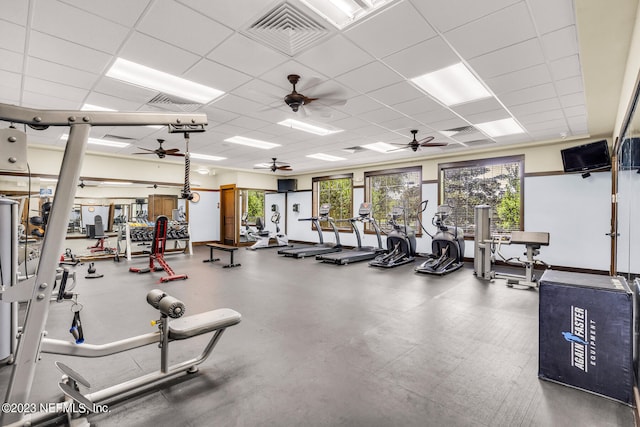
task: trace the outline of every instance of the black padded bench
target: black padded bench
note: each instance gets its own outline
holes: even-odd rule
[[[229,264],[223,265],[224,268],[229,268],[239,266],[242,264],[238,263],[234,263],[234,253],[238,248],[238,247],[216,243],[210,243],[206,245],[210,250],[210,254],[209,259],[202,260],[205,262],[212,262],[219,261],[221,258],[213,258],[213,250],[216,249],[228,252],[230,253],[230,260]]]

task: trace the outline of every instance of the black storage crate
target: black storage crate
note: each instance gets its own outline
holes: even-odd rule
[[[540,279],[539,328],[539,377],[601,395],[633,406],[633,302],[632,293],[624,278],[598,275],[547,270]]]

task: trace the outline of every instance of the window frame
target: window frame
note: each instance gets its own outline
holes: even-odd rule
[[[471,168],[476,167],[491,166],[509,163],[519,163],[520,202],[519,216],[520,214],[519,230],[524,232],[524,212],[525,202],[524,197],[525,157],[524,153],[519,155],[505,156],[445,163],[438,164],[438,183],[437,194],[438,206],[443,203],[444,193],[444,187],[443,182],[445,170],[450,169]],[[464,233],[465,240],[474,240],[474,234]],[[494,212],[495,207],[492,207],[492,212]]]
[[[422,166],[418,165],[419,166],[411,166],[400,168],[387,169],[371,171],[366,171],[364,174],[364,198],[365,202],[372,202],[370,177],[390,175],[413,172],[418,172],[418,184],[417,184],[420,196],[420,201],[423,201],[422,184],[423,184],[422,177]],[[422,230],[419,224],[422,220],[422,212],[416,212],[417,224],[408,224],[414,229],[416,237],[422,237]],[[375,231],[370,229],[367,224],[365,224],[364,231],[365,234],[375,234]],[[378,226],[382,229],[384,224],[378,223]]]
[[[312,177],[312,216],[317,218],[319,210],[319,182],[341,179],[350,179],[351,183],[350,200],[349,204],[350,214],[349,218],[353,217],[354,212],[353,203],[354,192],[353,179],[353,173],[345,173],[343,174],[338,174],[316,177]],[[343,222],[336,222],[336,226],[339,232],[354,232],[349,224],[350,223]],[[320,222],[321,226],[321,231],[333,231],[333,229],[327,225],[323,225],[327,222]],[[312,221],[311,225],[313,230],[316,230],[315,224]],[[333,218],[337,220],[342,218]]]

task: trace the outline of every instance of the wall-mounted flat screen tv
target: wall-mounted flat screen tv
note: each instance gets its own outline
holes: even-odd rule
[[[297,180],[295,179],[278,179],[277,182],[277,191],[280,193],[294,191],[296,191],[297,187]]]
[[[611,166],[611,159],[606,139],[594,142],[561,150],[562,159],[565,172],[583,172],[607,169]]]

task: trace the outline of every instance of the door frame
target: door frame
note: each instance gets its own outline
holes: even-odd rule
[[[233,245],[236,246],[239,241],[239,229],[237,225],[237,219],[236,219],[238,200],[238,193],[237,189],[236,184],[230,184],[226,185],[220,185],[220,241],[225,245],[225,237],[226,227],[224,219],[226,206],[225,205],[225,191],[232,191],[233,195],[233,234],[234,238]]]

